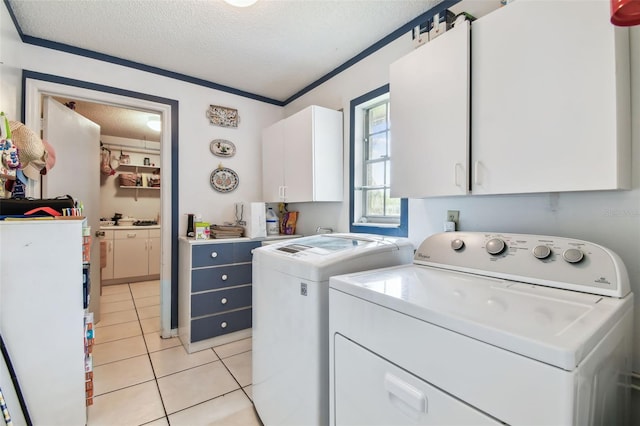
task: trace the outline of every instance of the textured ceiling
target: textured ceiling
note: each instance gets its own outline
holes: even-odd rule
[[[278,101],[284,101],[437,4],[442,0],[260,0],[254,5],[244,8],[233,7],[221,0],[65,0],[48,1],[27,0],[8,0],[23,35],[77,47],[196,78]]]
[[[115,136],[132,139],[152,141],[160,141],[160,132],[152,130],[146,125],[150,118],[160,119],[160,115],[146,112],[107,105],[60,97],[54,97],[57,101],[65,105],[74,102],[74,111],[101,126],[101,135]]]
[[[438,4],[442,0],[260,0],[248,8],[235,8],[220,0],[7,0],[19,27],[24,36],[79,48],[194,78],[279,102],[283,102],[393,32]],[[75,110],[100,125],[103,134],[138,139],[159,140],[159,135],[145,127],[149,113],[78,101]],[[499,6],[499,0],[464,0],[451,8],[456,13],[466,10],[478,17]],[[58,99],[64,103],[70,99]]]

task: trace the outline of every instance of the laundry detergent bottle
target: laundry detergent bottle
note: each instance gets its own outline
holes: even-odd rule
[[[278,216],[273,209],[274,208],[269,207],[266,214],[266,231],[267,235],[279,235],[279,220]]]

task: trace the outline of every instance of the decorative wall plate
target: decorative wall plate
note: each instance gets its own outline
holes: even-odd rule
[[[238,127],[238,110],[221,106],[211,105],[207,111],[207,116],[212,124],[223,127]]]
[[[219,167],[211,173],[210,182],[214,189],[220,192],[224,193],[233,191],[238,186],[239,180],[238,175],[232,170],[228,168],[223,167]]]
[[[235,145],[230,141],[223,139],[214,139],[210,144],[210,149],[213,154],[220,157],[231,157],[235,155],[236,149]]]

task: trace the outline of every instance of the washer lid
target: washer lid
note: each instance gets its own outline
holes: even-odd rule
[[[406,264],[411,263],[413,256],[413,246],[409,239],[366,234],[340,234],[336,233],[315,235],[263,246],[254,251],[253,264],[262,264],[266,267],[284,272],[290,275],[315,281],[323,281],[328,280],[330,276],[361,270],[400,264]],[[395,256],[390,255],[385,261],[377,264],[372,264],[362,259],[376,254],[396,252]]]
[[[545,287],[416,265],[407,265],[373,271],[339,276],[330,278],[330,287],[433,324],[504,349],[569,371],[573,370],[604,336],[632,304],[632,294],[620,299]]]

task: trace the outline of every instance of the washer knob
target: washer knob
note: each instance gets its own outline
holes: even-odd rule
[[[537,245],[533,250],[533,255],[538,259],[544,259],[548,258],[551,254],[552,252],[550,248],[548,246],[544,245]]]
[[[578,263],[583,260],[584,256],[584,253],[580,250],[575,248],[571,248],[566,250],[565,250],[562,255],[564,260],[569,263]]]
[[[504,241],[498,238],[495,238],[488,241],[485,246],[487,252],[492,255],[498,255],[504,251],[506,246]]]
[[[451,241],[451,248],[456,251],[458,251],[464,248],[464,241],[460,239],[453,239],[455,240]]]

